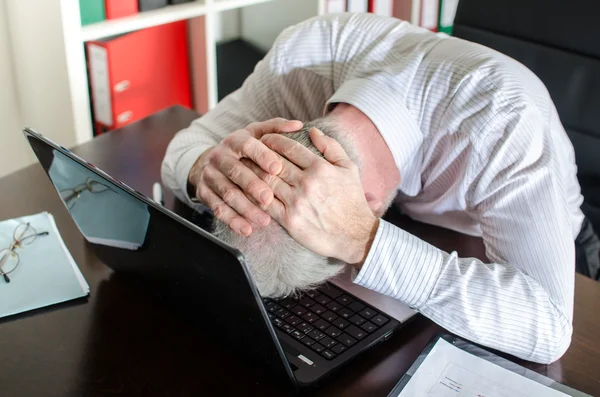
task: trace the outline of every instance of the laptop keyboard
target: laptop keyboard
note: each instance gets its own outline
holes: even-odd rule
[[[380,313],[371,307],[357,301],[336,287],[325,285],[319,289],[307,292],[297,297],[292,297],[276,300],[265,298],[263,300],[272,323],[278,328],[306,345],[326,359],[330,360],[341,354],[388,322],[389,318]]]

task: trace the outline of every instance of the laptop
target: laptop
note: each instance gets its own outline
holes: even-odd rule
[[[333,283],[327,283],[320,288],[294,297],[276,300],[262,298],[253,282],[244,258],[239,251],[216,238],[208,231],[168,210],[64,148],[31,129],[25,129],[24,134],[78,228],[96,255],[110,268],[138,284],[184,315],[195,319],[203,330],[221,340],[251,362],[264,366],[273,376],[287,381],[295,387],[313,385],[363,352],[388,339],[414,312],[406,308],[393,316],[362,299],[370,294],[379,295],[354,285],[346,272]]]

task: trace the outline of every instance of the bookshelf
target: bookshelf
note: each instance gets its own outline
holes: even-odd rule
[[[85,47],[85,42],[167,23],[184,20],[189,20],[190,48],[194,101],[198,111],[205,112],[216,105],[218,97],[216,45],[222,16],[235,11],[241,14],[239,32],[244,39],[262,49],[268,49],[278,32],[287,26],[325,11],[325,0],[198,0],[142,13],[116,20],[109,20],[81,27],[78,0],[6,0],[5,5],[12,51],[16,90],[22,119],[26,125],[38,130],[64,146],[69,147],[89,141],[93,136]]]

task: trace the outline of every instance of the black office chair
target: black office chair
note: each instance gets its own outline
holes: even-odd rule
[[[596,231],[600,233],[600,1],[592,0],[460,0],[454,26],[454,35],[495,49],[521,62],[533,71],[546,85],[558,110],[562,122],[574,146],[578,168],[578,175],[585,201],[582,209],[593,224]]]

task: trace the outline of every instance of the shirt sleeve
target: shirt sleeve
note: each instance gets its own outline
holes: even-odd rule
[[[481,139],[492,139],[496,143],[484,145],[491,148],[489,153],[481,153],[474,162],[469,206],[481,225],[488,263],[472,258],[460,258],[456,252],[447,253],[384,221],[380,225],[368,256],[354,282],[371,289],[393,297],[416,309],[449,331],[476,342],[530,361],[549,363],[563,355],[571,342],[574,287],[574,247],[566,199],[550,135],[546,133],[547,123],[534,108],[523,107],[491,128],[505,132],[498,137],[482,134]]]

